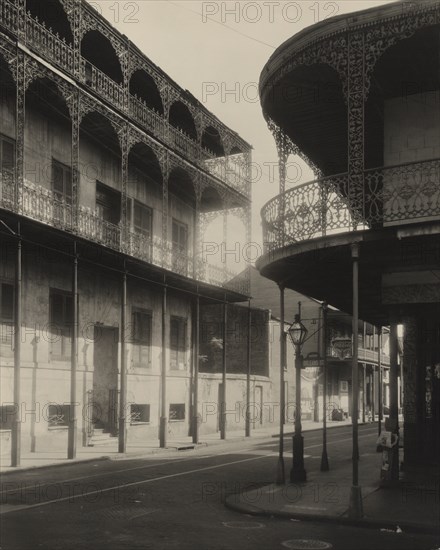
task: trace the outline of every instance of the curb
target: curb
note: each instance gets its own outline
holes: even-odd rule
[[[244,504],[230,501],[235,495],[230,495],[224,500],[225,507],[233,511],[254,516],[261,517],[288,519],[293,519],[301,521],[308,521],[330,523],[335,523],[339,525],[343,525],[359,527],[388,529],[394,532],[397,525],[405,532],[432,534],[438,535],[440,532],[440,525],[422,525],[412,522],[383,520],[371,518],[362,518],[356,519],[343,516],[336,516],[316,514],[311,513],[309,514],[265,509],[249,504]]]
[[[67,466],[77,464],[82,464],[94,462],[111,461],[112,457],[107,455],[103,455],[92,458],[78,458],[67,461],[67,458],[66,461],[35,465],[27,466],[21,466],[5,471],[0,471],[0,476],[2,477],[25,471],[41,469],[46,468],[58,468],[63,466]]]

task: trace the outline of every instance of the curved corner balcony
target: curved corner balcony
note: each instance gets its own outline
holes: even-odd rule
[[[364,174],[364,186],[361,195],[352,193],[348,186],[348,174],[344,173],[319,179],[290,189],[268,201],[261,210],[263,229],[263,238],[267,251],[310,240],[342,233],[378,229],[384,227],[440,220],[440,158],[426,161],[366,170]]]

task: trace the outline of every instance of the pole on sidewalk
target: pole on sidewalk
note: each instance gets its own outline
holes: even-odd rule
[[[72,280],[73,322],[71,340],[71,372],[70,395],[70,408],[68,434],[68,459],[74,459],[76,455],[77,418],[76,417],[76,387],[77,365],[78,313],[78,257],[76,251],[76,243],[74,243],[74,254]]]
[[[126,357],[126,320],[127,298],[127,273],[124,272],[122,281],[121,310],[121,364],[120,387],[119,418],[118,443],[118,453],[126,453],[126,392],[127,380]]]
[[[323,302],[322,306],[323,320],[322,331],[323,365],[323,441],[323,445],[320,469],[322,471],[329,471],[329,466],[327,450],[327,316],[328,306],[326,302]]]
[[[15,311],[14,334],[14,413],[11,438],[11,466],[16,467],[20,466],[21,460],[21,382],[20,378],[21,362],[21,337],[22,285],[22,246],[21,237],[17,242],[15,276]],[[20,225],[17,233],[20,234]]]
[[[363,405],[362,412],[362,421],[365,425],[366,419],[366,364],[364,363],[362,364],[363,382],[363,392],[362,407]]]
[[[381,436],[382,420],[383,409],[382,402],[382,366],[381,362],[382,340],[382,328],[380,325],[378,328],[378,436]],[[377,445],[376,452],[382,452],[382,445]]]
[[[248,303],[248,320],[247,343],[247,365],[246,388],[246,406],[245,429],[245,436],[250,438],[251,432],[251,426],[250,403],[250,388],[251,366],[251,325],[252,321],[251,302],[249,298]]]
[[[358,289],[359,273],[359,244],[354,242],[351,246],[352,268],[352,282],[353,290],[352,294],[353,304],[352,326],[353,340],[352,367],[352,436],[353,440],[352,463],[352,485],[350,493],[349,508],[349,517],[358,519],[363,517],[362,495],[358,477],[358,461],[359,457],[358,438],[358,409],[359,387],[358,354],[358,324],[359,318]]]
[[[286,361],[285,357],[286,345],[285,347],[286,336],[284,328],[285,320],[284,288],[284,287],[285,286],[279,285],[280,295],[280,413],[279,454],[277,466],[276,484],[285,484],[284,449],[284,429],[285,407],[285,387],[284,372]]]
[[[397,322],[396,318],[392,315],[390,326],[390,347],[390,403],[388,423],[387,429],[398,437],[399,435],[398,408],[398,343]],[[397,443],[392,449],[392,455],[390,477],[391,482],[395,482],[399,480],[399,446]]]
[[[226,439],[226,373],[226,346],[227,324],[227,309],[226,296],[223,305],[223,343],[222,366],[222,395],[220,417],[220,437],[222,440]]]
[[[165,448],[167,444],[166,437],[167,422],[166,407],[166,378],[167,362],[166,360],[167,356],[166,352],[167,348],[166,341],[166,327],[167,305],[167,287],[164,285],[162,296],[162,350],[161,373],[161,406],[160,427],[159,432],[160,448]]]
[[[194,366],[193,395],[193,422],[192,439],[194,444],[199,444],[199,430],[198,407],[198,389],[199,367],[199,341],[200,319],[200,298],[197,294],[195,306],[195,322],[193,326],[195,331],[194,336]]]

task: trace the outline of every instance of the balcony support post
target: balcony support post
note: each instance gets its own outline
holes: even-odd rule
[[[162,293],[162,350],[161,373],[161,407],[160,426],[159,433],[160,447],[165,448],[167,444],[167,412],[166,402],[167,396],[166,385],[167,381],[166,377],[167,371],[167,348],[166,335],[167,303],[167,287],[164,285]]]
[[[382,328],[380,325],[378,328],[378,377],[378,389],[377,393],[378,397],[378,436],[381,436],[382,422],[383,406],[382,402],[383,396],[382,398],[383,383],[382,379],[383,371],[381,362],[382,342]],[[382,452],[382,448],[379,444],[377,447],[377,452]]]
[[[72,323],[71,346],[71,370],[70,393],[70,407],[68,433],[68,459],[74,459],[76,455],[77,423],[76,413],[77,363],[78,320],[78,256],[76,252],[76,243],[74,243],[74,254],[72,276],[72,286],[73,316]]]
[[[251,405],[251,342],[252,317],[251,302],[249,298],[248,303],[248,316],[247,339],[247,359],[246,382],[246,406],[245,429],[245,436],[250,438],[251,434],[251,415],[250,411]]]
[[[284,435],[285,413],[285,386],[286,344],[285,321],[285,311],[284,288],[283,284],[279,284],[280,300],[280,367],[280,416],[279,421],[280,425],[279,442],[279,454],[278,458],[276,484],[285,484],[284,446]]]
[[[14,207],[16,212],[20,213],[22,208],[22,203],[21,196],[23,188],[24,176],[24,139],[25,117],[26,78],[25,57],[24,52],[19,49],[17,51],[17,61],[16,68],[17,72],[16,79],[16,134],[15,157],[15,163],[16,177],[15,188]],[[25,8],[22,15],[24,23],[25,13]]]
[[[223,304],[223,332],[222,355],[222,388],[221,397],[220,420],[220,437],[222,440],[226,439],[226,396],[227,398],[226,383],[227,363],[226,348],[227,344],[226,340],[227,332],[227,308],[226,295],[225,300]]]
[[[389,378],[390,394],[389,417],[386,423],[386,427],[387,431],[391,431],[398,439],[399,435],[398,406],[398,373],[399,369],[398,358],[398,343],[397,320],[393,313],[390,317],[390,333],[389,337],[390,359],[390,369]],[[398,443],[392,447],[392,458],[390,468],[390,482],[395,484],[399,479],[399,447]]]
[[[118,453],[126,453],[126,400],[127,378],[126,351],[126,321],[127,299],[127,272],[124,272],[122,282],[121,317],[121,363],[120,386],[119,419],[118,442]]]
[[[354,242],[351,246],[352,266],[352,326],[353,342],[352,365],[352,437],[353,441],[352,460],[352,483],[349,502],[349,517],[357,519],[363,517],[363,511],[361,487],[359,486],[358,465],[359,456],[358,437],[358,409],[359,387],[358,348],[358,327],[359,313],[358,302],[359,254],[359,244]]]
[[[71,208],[72,208],[71,219],[72,228],[78,228],[79,192],[79,148],[80,126],[79,90],[74,90],[74,97],[72,101],[71,124],[72,137],[71,148],[72,199],[72,203]]]
[[[322,307],[322,346],[323,352],[322,351],[323,364],[323,395],[323,444],[320,471],[329,471],[329,466],[327,450],[327,379],[328,375],[327,368],[328,370],[327,353],[327,320],[328,306],[326,302],[323,302]]]
[[[20,466],[21,460],[21,331],[22,319],[21,317],[22,307],[22,243],[20,237],[17,243],[15,273],[15,302],[14,331],[14,411],[11,438],[11,466],[16,467]]]
[[[195,317],[193,324],[193,362],[193,415],[192,438],[194,444],[199,444],[199,428],[198,405],[198,394],[199,372],[199,342],[200,320],[200,296],[196,295],[194,311]]]
[[[362,365],[363,380],[362,383],[363,387],[363,391],[362,410],[362,421],[365,425],[366,419],[366,365],[364,362]]]

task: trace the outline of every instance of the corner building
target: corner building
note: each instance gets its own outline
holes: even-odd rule
[[[198,333],[200,308],[205,304],[246,301],[249,287],[247,276],[228,284],[235,275],[211,253],[212,265],[203,254],[203,234],[219,216],[226,243],[230,215],[241,221],[243,241],[250,238],[250,146],[180,87],[83,0],[0,0],[1,127],[0,132],[0,306],[1,444],[3,456],[11,454],[13,466],[20,462],[20,452],[65,448],[72,459],[78,446],[97,443],[118,435],[120,452],[127,444],[159,439],[163,447],[169,437],[197,436]]]
[[[404,465],[438,463],[440,459],[440,214],[440,3],[436,0],[398,2],[325,20],[302,31],[281,45],[270,58],[261,74],[260,93],[263,111],[277,144],[280,163],[280,193],[262,208],[263,233],[267,248],[257,265],[262,275],[304,294],[322,300],[350,314],[359,312],[359,318],[377,327],[390,326],[390,415],[386,427],[397,434],[404,428]],[[315,171],[316,181],[285,190],[285,166],[289,154],[299,154]],[[398,416],[398,324],[403,324],[403,427]]]

